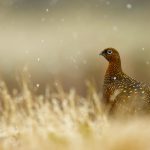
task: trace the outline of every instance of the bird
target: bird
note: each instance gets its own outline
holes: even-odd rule
[[[147,83],[140,82],[124,73],[122,69],[122,64],[119,52],[114,48],[106,48],[99,54],[101,55],[107,60],[109,64],[104,77],[103,90],[103,96],[102,100],[104,108],[106,109],[109,115],[122,116],[131,115],[129,116],[141,115],[150,113],[150,87]]]

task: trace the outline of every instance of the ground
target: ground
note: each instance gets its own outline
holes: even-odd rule
[[[100,95],[93,86],[89,84],[86,97],[79,96],[73,88],[68,92],[64,92],[62,87],[58,84],[53,92],[50,87],[46,87],[45,94],[41,95],[31,92],[31,91],[27,83],[23,81],[22,84],[22,90],[19,92],[15,89],[11,95],[8,91],[6,85],[2,80],[0,83],[1,106],[0,109],[1,116],[0,121],[0,150],[27,150],[40,150],[44,149],[47,150],[51,149],[56,150],[124,150],[144,150],[150,148],[149,137],[150,139],[150,130],[149,126],[150,120],[145,118],[139,119],[138,118],[126,121],[120,120],[113,120],[108,118],[101,108],[101,104]]]

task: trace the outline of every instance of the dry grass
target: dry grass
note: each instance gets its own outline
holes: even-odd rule
[[[79,96],[73,88],[67,93],[64,92],[62,88],[58,83],[55,90],[51,90],[48,86],[45,91],[45,94],[41,95],[33,94],[29,88],[26,81],[22,83],[22,90],[18,93],[16,89],[12,92],[14,93],[10,95],[5,84],[2,80],[0,83],[0,105],[0,150],[35,150],[51,150],[119,150],[150,150],[150,129],[149,125],[150,121],[147,119],[137,119],[130,121],[125,122],[108,120],[108,119],[102,110],[101,107],[99,95],[94,88],[89,82],[88,85],[88,93],[86,97]]]

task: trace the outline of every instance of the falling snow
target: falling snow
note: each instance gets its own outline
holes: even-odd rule
[[[42,39],[41,42],[42,43],[44,43],[46,41]]]
[[[129,10],[130,9],[132,8],[132,5],[128,3],[126,6]]]
[[[37,58],[37,61],[40,62],[40,58]]]
[[[36,87],[39,88],[40,84],[36,84]]]
[[[23,72],[28,72],[28,65],[25,65],[23,68]]]
[[[113,77],[113,80],[116,80],[117,78],[118,77]]]
[[[118,27],[117,26],[113,26],[113,31],[118,31]]]
[[[58,86],[58,82],[55,82],[55,86]]]

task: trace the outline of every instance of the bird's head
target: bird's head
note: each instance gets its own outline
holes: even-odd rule
[[[109,62],[113,62],[120,61],[120,56],[117,50],[113,48],[107,48],[103,50],[99,55],[101,55],[105,57]]]

